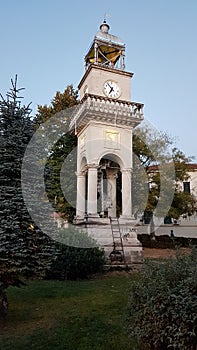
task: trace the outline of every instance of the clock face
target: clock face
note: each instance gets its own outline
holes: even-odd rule
[[[104,90],[103,88],[104,93],[107,97],[114,98],[118,98],[120,96],[121,92],[121,91],[117,83],[111,80],[109,80],[104,83]]]

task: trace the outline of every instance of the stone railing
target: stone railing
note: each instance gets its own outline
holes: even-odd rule
[[[80,118],[83,114],[84,111],[88,111],[94,113],[103,113],[109,115],[119,116],[127,118],[131,118],[138,119],[140,123],[143,119],[143,104],[141,103],[126,101],[116,100],[105,97],[89,94],[85,94],[85,95],[75,110],[70,124],[70,129],[72,129],[75,125],[80,123]]]

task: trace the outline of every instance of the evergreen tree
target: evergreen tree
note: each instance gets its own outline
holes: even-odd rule
[[[17,89],[17,75],[15,81],[11,80],[12,86],[5,99],[1,94],[0,107],[0,185],[1,189],[0,196],[0,257],[1,279],[13,273],[22,274],[26,276],[38,275],[43,275],[49,261],[49,254],[52,248],[49,238],[40,231],[35,225],[28,212],[24,202],[21,184],[21,170],[23,158],[26,148],[34,132],[34,124],[30,117],[30,106],[25,106],[21,105],[21,98],[19,94],[22,89]]]

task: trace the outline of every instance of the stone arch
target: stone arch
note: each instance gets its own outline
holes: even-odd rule
[[[125,166],[120,156],[113,152],[114,153],[109,152],[103,152],[102,156],[100,156],[98,170],[98,185],[99,193],[98,200],[98,212],[101,216],[108,217],[119,217],[122,212],[122,201],[121,186],[122,176],[121,169]]]
[[[101,159],[108,159],[116,163],[120,166],[120,169],[123,169],[125,167],[124,162],[120,156],[121,155],[119,155],[115,152],[112,153],[108,151],[102,153],[98,161],[98,165],[100,163]]]
[[[100,153],[100,155],[90,162],[88,162],[88,158],[84,155],[80,158],[78,165],[79,165],[77,173],[77,209],[76,213],[77,217],[85,218],[85,216],[90,217],[110,217],[120,216],[126,218],[131,218],[132,213],[131,194],[131,174],[130,159],[126,156],[118,151],[113,149],[112,151],[108,149]],[[119,190],[119,198],[118,195],[118,188]],[[118,204],[118,198],[120,204]],[[103,191],[103,186],[105,187]]]
[[[85,171],[87,166],[87,160],[85,156],[83,156],[80,162],[79,172],[80,171]]]

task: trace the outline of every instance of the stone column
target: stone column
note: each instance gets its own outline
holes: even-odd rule
[[[125,68],[125,51],[122,51],[120,65],[121,63],[121,69],[124,70]]]
[[[122,217],[129,218],[133,217],[132,216],[132,206],[131,187],[131,169],[123,169],[122,172]]]
[[[98,63],[98,45],[96,42],[94,45],[94,63]]]
[[[107,172],[108,190],[108,198],[111,202],[111,205],[108,209],[108,217],[116,217],[116,183],[117,173],[117,169],[113,169],[107,168]]]
[[[88,191],[87,210],[87,214],[90,216],[98,216],[97,211],[97,166],[93,164],[94,165],[88,165]]]
[[[86,174],[85,172],[81,172],[77,174],[77,195],[76,212],[76,216],[84,218],[85,212],[85,192],[86,178]]]

